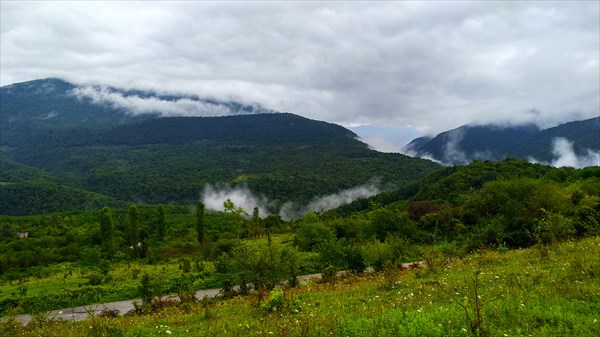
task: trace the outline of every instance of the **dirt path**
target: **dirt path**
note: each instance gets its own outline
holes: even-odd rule
[[[123,315],[134,309],[133,302],[136,299],[113,302],[87,305],[71,308],[54,310],[50,311],[47,317],[51,319],[61,319],[67,321],[76,321],[83,320],[91,314],[96,315],[100,314],[104,310],[118,310],[119,315]],[[205,289],[196,292],[195,296],[197,299],[201,299],[205,297],[217,297],[219,294],[221,289]],[[298,281],[301,283],[305,283],[311,279],[321,279],[321,274],[298,275]],[[16,319],[24,324],[28,324],[31,320],[32,316],[28,314],[16,316]],[[416,268],[424,265],[424,262],[418,262],[416,263],[406,263],[402,265],[402,269]],[[369,273],[373,272],[374,269],[368,268],[365,272]],[[346,271],[338,272],[338,276],[344,275]]]

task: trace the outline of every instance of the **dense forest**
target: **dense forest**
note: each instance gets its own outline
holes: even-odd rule
[[[198,194],[208,184],[246,187],[254,193],[273,201],[275,209],[288,201],[305,204],[313,198],[357,186],[378,178],[383,189],[394,188],[415,180],[440,167],[432,162],[399,154],[378,153],[356,139],[353,133],[337,125],[311,120],[290,114],[279,113],[206,118],[160,118],[103,129],[50,129],[38,134],[34,140],[3,148],[0,159],[3,203],[0,213],[8,215],[21,215],[58,211],[89,209],[104,202],[110,207],[120,202],[152,204],[191,204],[198,198]],[[49,191],[58,195],[58,199],[48,198]]]

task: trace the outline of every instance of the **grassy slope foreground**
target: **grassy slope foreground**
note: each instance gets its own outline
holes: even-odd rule
[[[596,336],[600,334],[600,237],[593,237],[579,241],[571,241],[553,246],[548,254],[536,247],[518,250],[481,250],[461,259],[449,260],[431,255],[429,267],[401,271],[395,270],[366,276],[341,278],[334,284],[308,284],[292,290],[275,290],[270,293],[254,293],[249,296],[170,307],[148,315],[111,318],[94,318],[79,322],[52,322],[39,317],[25,328],[15,321],[2,323],[0,334],[8,336],[316,336],[460,336],[479,335],[502,336]]]

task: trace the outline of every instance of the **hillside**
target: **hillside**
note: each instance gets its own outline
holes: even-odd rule
[[[112,317],[108,310],[103,317],[89,318],[80,322],[53,321],[38,315],[27,327],[12,319],[0,324],[0,329],[6,336],[80,336],[84,334],[99,336],[181,335],[190,336],[388,336],[572,336],[594,336],[600,334],[600,325],[596,317],[600,307],[598,296],[600,276],[597,271],[600,264],[600,240],[596,237],[574,242],[563,243],[554,247],[550,258],[543,258],[537,248],[509,251],[483,250],[463,258],[444,259],[441,255],[430,261],[431,265],[421,269],[394,270],[358,277],[353,275],[328,283],[311,282],[296,288],[257,292],[228,299],[205,299],[196,303],[163,303],[154,313]]]
[[[554,153],[547,150],[553,148],[553,141],[558,138],[563,138],[573,142],[573,150],[576,155],[585,155],[588,150],[600,151],[600,117],[579,121],[574,121],[540,131],[523,140],[511,147],[503,149],[508,155],[523,158],[529,157],[548,162],[554,158]],[[599,161],[596,165],[600,165]]]
[[[229,110],[236,109],[236,114],[216,117],[160,117],[156,114],[134,114],[109,104],[83,100],[71,96],[74,86],[59,80],[42,80],[2,87],[2,93],[9,103],[2,105],[1,113],[3,129],[1,158],[43,172],[53,184],[64,184],[68,189],[56,189],[56,193],[80,191],[91,192],[82,199],[97,198],[119,202],[193,204],[207,185],[240,187],[247,188],[264,201],[273,212],[287,202],[306,204],[316,197],[375,182],[378,188],[393,188],[418,179],[440,166],[435,163],[398,154],[384,154],[371,150],[350,131],[338,125],[308,119],[288,113],[255,113],[267,110],[233,103],[223,103]],[[0,214],[22,214],[79,209],[77,205],[66,203],[57,206],[57,200],[40,200],[35,208],[6,202]],[[8,199],[18,199],[21,194],[31,192],[31,180],[14,177],[20,184],[2,185],[2,193]],[[125,96],[145,97],[150,94],[126,91]],[[25,171],[11,169],[12,176],[20,172],[26,176]],[[42,117],[53,111],[58,111],[51,118]],[[45,190],[56,188],[51,184],[44,184]],[[85,201],[85,205],[102,203]],[[178,98],[160,96],[165,100]]]
[[[453,165],[469,163],[473,160],[501,160],[507,157],[513,157],[525,159],[533,159],[545,162],[552,162],[558,155],[555,149],[554,141],[558,139],[565,139],[573,144],[573,155],[582,156],[588,155],[588,151],[600,151],[600,117],[566,123],[548,129],[540,130],[535,125],[507,126],[481,125],[477,126],[465,125],[455,129],[441,133],[432,138],[423,137],[415,139],[404,148],[405,152],[424,157],[429,157],[444,163]]]
[[[600,232],[600,168],[592,167],[583,169],[557,168],[512,159],[499,162],[475,162],[467,166],[446,167],[398,190],[383,193],[322,214],[310,212],[299,219],[287,221],[275,216],[257,212],[247,218],[234,206],[223,212],[208,211],[200,203],[193,209],[189,206],[133,205],[123,208],[67,212],[26,216],[0,216],[0,286],[0,314],[21,313],[36,313],[98,302],[107,302],[142,297],[144,302],[137,312],[151,314],[163,308],[159,296],[178,293],[184,303],[181,308],[191,308],[189,292],[209,288],[223,288],[226,296],[237,295],[231,285],[253,283],[255,292],[252,301],[265,302],[267,291],[284,281],[293,282],[301,274],[322,273],[330,283],[335,272],[345,269],[358,273],[371,266],[384,281],[376,286],[413,292],[391,278],[397,267],[406,262],[426,260],[433,277],[449,276],[444,266],[450,262],[463,266],[459,259],[474,253],[470,265],[485,256],[495,258],[513,248],[519,254],[529,247],[536,253],[523,255],[545,264],[564,252],[555,248],[562,242],[568,242],[570,249],[580,247],[582,240],[593,240]],[[573,272],[586,271],[592,277],[594,268],[575,261]],[[249,294],[251,286],[238,289],[242,295]],[[563,262],[554,263],[556,270],[565,270]],[[29,174],[44,178],[45,174],[29,170]],[[427,278],[427,274],[413,274],[416,279]],[[28,232],[27,240],[17,234]]]

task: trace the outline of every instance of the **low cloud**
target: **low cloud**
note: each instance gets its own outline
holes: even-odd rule
[[[367,198],[380,193],[380,190],[375,183],[371,183],[340,191],[337,193],[314,198],[308,205],[302,206],[292,203],[286,203],[281,208],[279,214],[282,218],[287,220],[300,218],[309,212],[321,212],[336,208],[361,198]]]
[[[236,208],[241,208],[249,214],[252,214],[254,208],[258,207],[260,216],[263,217],[269,214],[267,210],[268,202],[265,198],[257,197],[248,189],[243,187],[227,188],[218,188],[210,185],[206,185],[201,195],[201,198],[207,209],[218,211],[224,211],[224,202],[228,199],[232,201]]]
[[[285,203],[279,207],[276,206],[275,202],[267,200],[266,198],[254,195],[247,187],[226,187],[224,188],[210,185],[206,185],[200,196],[207,209],[218,211],[224,211],[224,203],[228,198],[233,202],[236,208],[241,208],[250,214],[255,207],[258,207],[261,217],[274,214],[279,215],[282,219],[289,220],[301,218],[308,212],[321,212],[336,208],[349,203],[360,198],[366,198],[381,193],[379,188],[375,182],[344,190],[342,190],[337,193],[316,197],[306,205],[290,202]],[[279,212],[273,212],[269,211],[279,208]]]
[[[82,86],[72,90],[71,94],[80,99],[87,99],[96,104],[107,104],[115,108],[124,110],[128,113],[135,115],[142,114],[155,113],[164,117],[179,116],[201,116],[205,117],[230,115],[238,112],[223,104],[215,103],[197,99],[187,98],[163,99],[155,96],[147,97],[142,97],[138,95],[127,95],[121,92],[102,86]],[[261,109],[254,105],[253,109]]]
[[[533,158],[530,158],[530,162],[542,163],[556,167],[567,167],[580,168],[592,166],[600,166],[600,151],[594,151],[590,149],[585,149],[585,154],[579,155],[576,154],[572,142],[567,139],[561,137],[553,138],[552,145],[552,152],[555,157],[555,159],[548,163],[540,162]]]
[[[594,151],[590,149],[586,149],[586,155],[577,155],[573,149],[573,142],[561,137],[553,139],[553,153],[556,158],[551,164],[552,166],[559,167],[570,167],[579,168],[591,166],[600,166],[600,151]]]
[[[464,137],[464,132],[462,129],[452,130],[447,133],[448,137],[447,141],[444,145],[443,162],[455,165],[468,164],[470,161],[468,157],[465,152],[460,149],[460,144]]]

